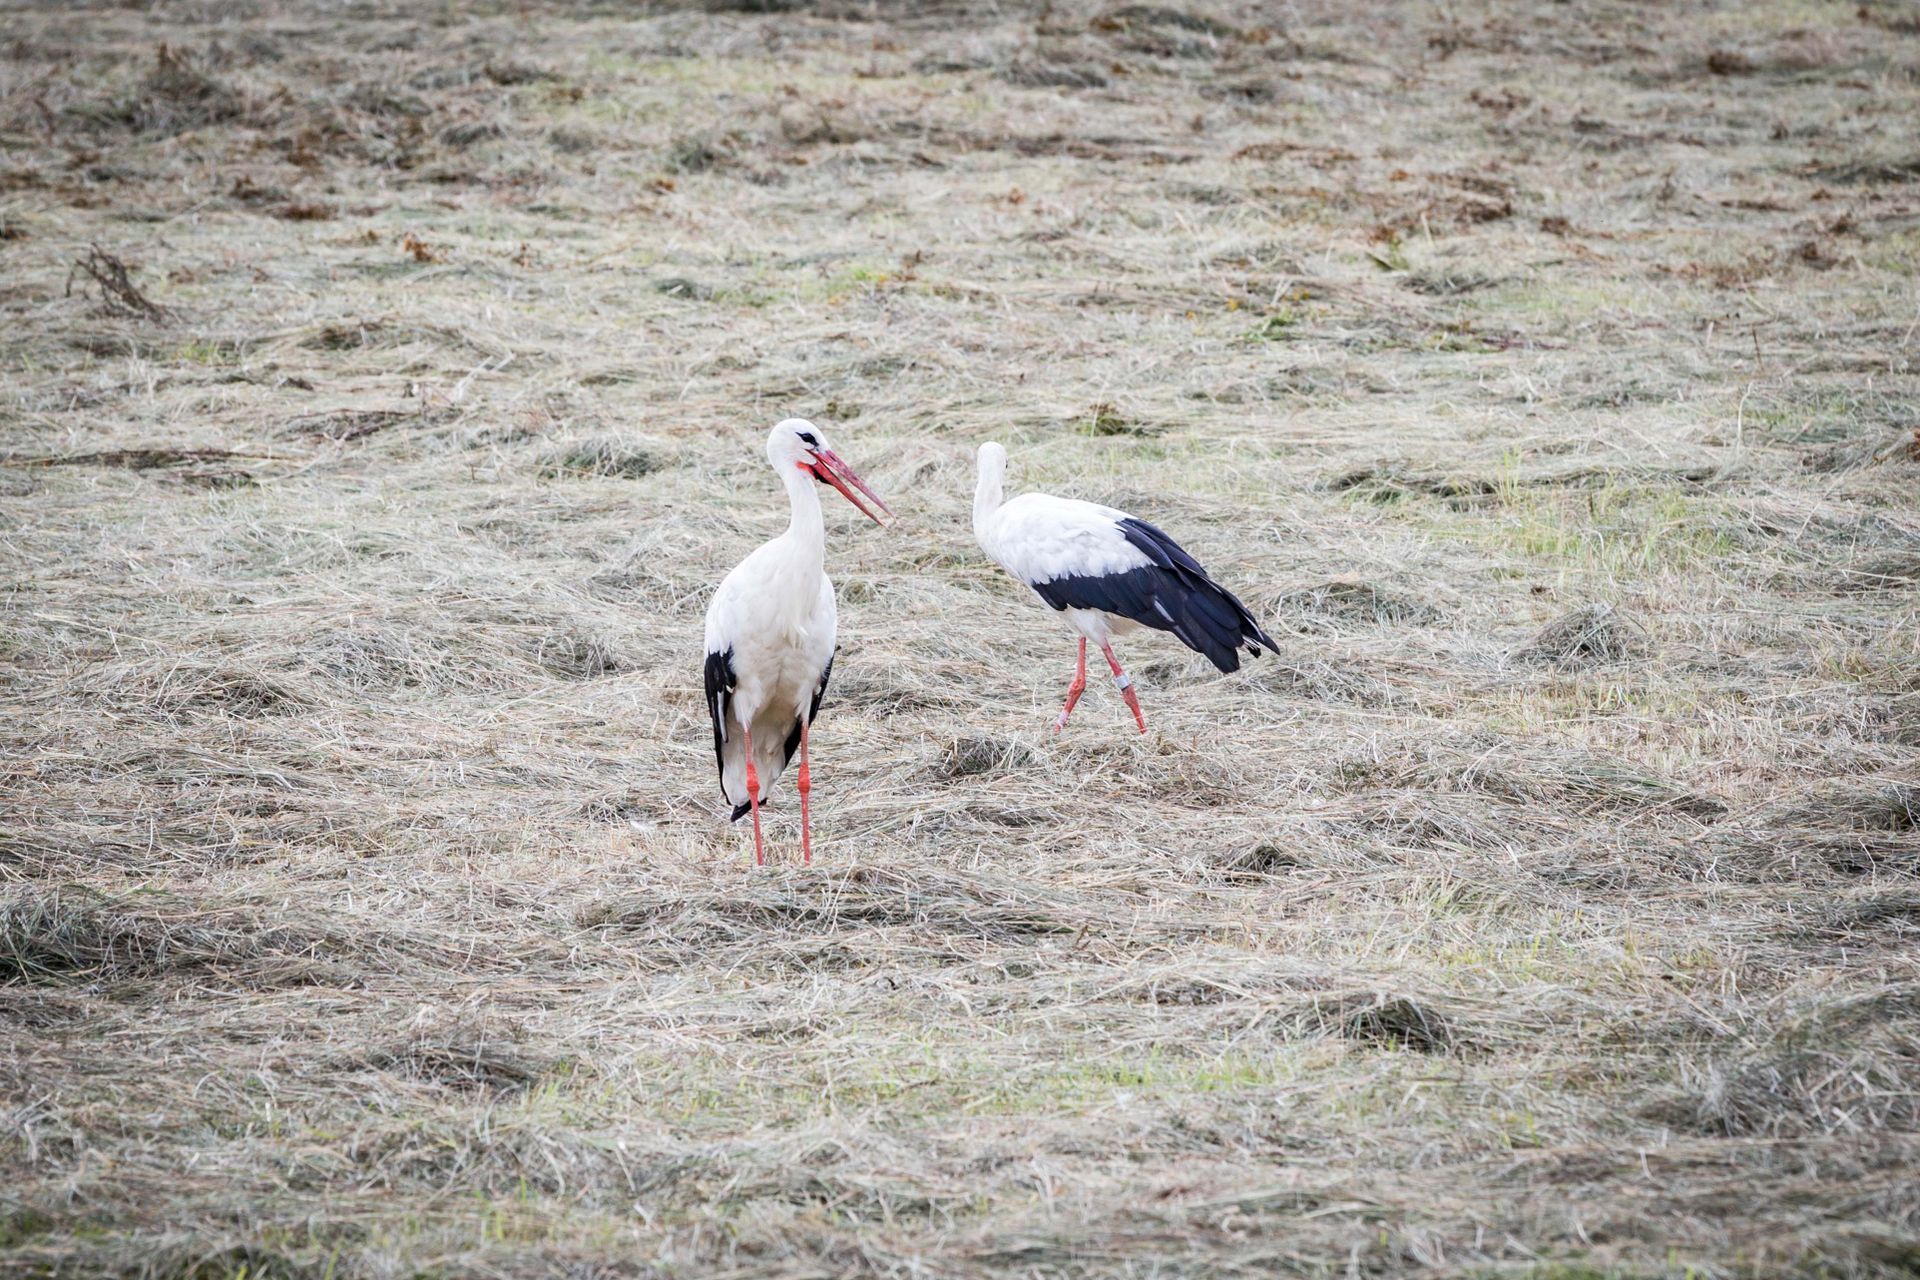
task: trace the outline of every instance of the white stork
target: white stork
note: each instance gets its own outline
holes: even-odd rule
[[[834,590],[824,571],[825,532],[816,483],[833,485],[860,511],[881,524],[881,516],[861,500],[862,493],[888,515],[891,509],[830,449],[814,424],[798,418],[777,423],[767,441],[767,457],[786,489],[792,514],[787,531],[756,549],[723,578],[708,607],[705,630],[705,686],[723,795],[733,806],[732,821],[752,812],[757,863],[765,864],[759,806],[767,802],[775,782],[797,751],[803,856],[810,863],[808,731],[825,695],[835,648],[836,608]]]
[[[1241,648],[1256,657],[1262,646],[1277,653],[1277,647],[1238,598],[1211,579],[1202,566],[1160,529],[1123,511],[1083,501],[1035,493],[1002,502],[1006,452],[999,443],[980,445],[973,521],[977,541],[986,554],[1038,594],[1080,636],[1077,670],[1053,729],[1062,731],[1086,684],[1087,642],[1098,644],[1142,733],[1147,730],[1135,690],[1112,649],[1111,639],[1144,626],[1170,632],[1225,673],[1239,669]]]

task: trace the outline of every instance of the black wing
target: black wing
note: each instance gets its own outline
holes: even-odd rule
[[[1238,598],[1211,579],[1197,561],[1160,529],[1145,521],[1128,516],[1117,524],[1127,541],[1142,552],[1151,563],[1126,571],[1102,575],[1077,575],[1057,578],[1033,588],[1056,611],[1071,607],[1108,612],[1158,630],[1169,631],[1225,673],[1239,669],[1241,647],[1257,657],[1261,645],[1277,653],[1276,645]]]
[[[732,664],[732,648],[722,653],[707,652],[705,663],[705,690],[712,726],[716,764],[721,777],[724,799],[724,747],[728,732],[727,723],[732,693],[737,683]]]

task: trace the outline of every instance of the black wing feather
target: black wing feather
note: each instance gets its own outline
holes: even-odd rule
[[[1197,561],[1166,534],[1151,523],[1128,516],[1117,524],[1124,537],[1151,562],[1124,572],[1101,575],[1072,575],[1035,585],[1034,589],[1050,607],[1060,611],[1070,607],[1108,612],[1157,630],[1172,631],[1184,644],[1207,657],[1223,673],[1239,669],[1241,647],[1256,656],[1261,646],[1278,653],[1276,645],[1238,598],[1214,581]]]
[[[716,767],[720,774],[724,799],[724,746],[727,734],[727,721],[732,693],[738,681],[732,665],[732,649],[730,647],[723,653],[708,652],[705,661],[705,690],[712,726]]]

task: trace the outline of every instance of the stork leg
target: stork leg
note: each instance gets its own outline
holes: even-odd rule
[[[758,798],[759,778],[754,763],[754,754],[750,728],[743,726],[745,738],[746,785],[748,790],[753,823],[756,857],[756,865],[765,865],[765,860]]]
[[[810,770],[808,760],[808,743],[809,725],[803,718],[801,725],[800,762],[797,778],[797,789],[799,794],[803,853],[803,863],[807,864],[811,862],[809,803],[811,788]]]
[[[1056,733],[1063,731],[1070,715],[1084,690],[1086,681],[1086,660],[1087,640],[1083,637],[1079,640],[1077,671],[1069,688],[1063,709],[1057,718],[1054,727]]]
[[[1116,687],[1121,691],[1126,702],[1132,712],[1142,734],[1146,732],[1144,717],[1130,677],[1126,674],[1112,649],[1110,642],[1104,642],[1101,647],[1111,669]]]

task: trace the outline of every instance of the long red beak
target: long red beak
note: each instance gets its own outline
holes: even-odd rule
[[[859,510],[877,523],[885,526],[885,520],[864,502],[860,495],[864,495],[889,517],[893,514],[884,502],[847,464],[829,449],[819,447],[814,454],[814,474],[833,486]]]

